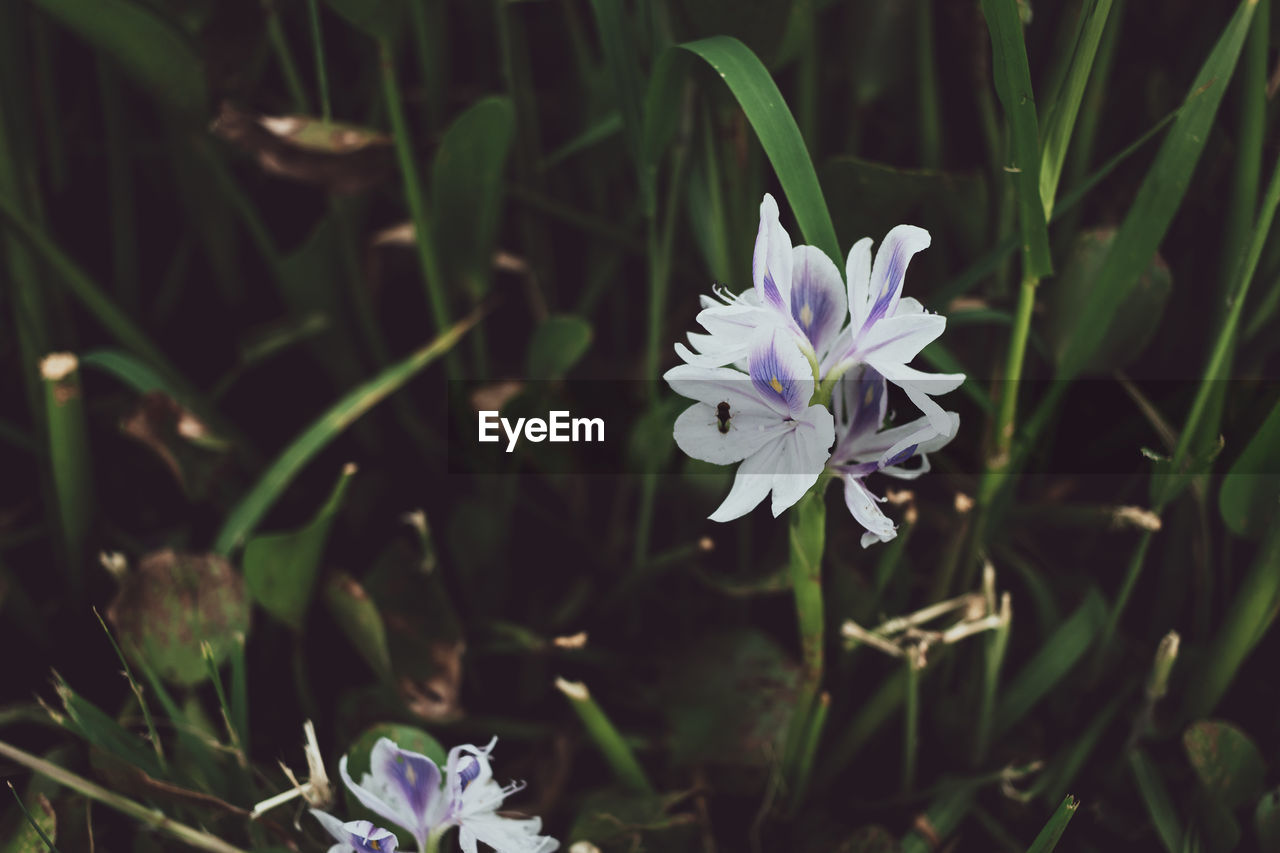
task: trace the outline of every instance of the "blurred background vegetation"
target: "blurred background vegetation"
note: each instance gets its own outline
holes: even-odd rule
[[[1061,850],[1280,850],[1280,738],[1274,621],[1280,602],[1280,419],[1275,382],[1280,242],[1266,240],[1274,207],[1276,23],[1267,0],[986,2],[501,0],[14,0],[0,5],[0,649],[0,770],[22,797],[0,808],[2,850],[43,850],[34,821],[63,849],[327,849],[315,827],[294,828],[297,801],[250,822],[247,809],[290,786],[276,762],[302,772],[302,721],[315,720],[327,763],[387,732],[425,750],[500,736],[497,776],[530,782],[515,807],[543,817],[552,835],[609,850],[732,851],[1050,850],[1070,819]],[[732,476],[676,454],[670,426],[684,404],[656,381],[713,282],[746,288],[761,194],[777,194],[792,238],[837,254],[904,221],[927,227],[934,241],[911,265],[907,293],[948,317],[949,333],[922,355],[930,368],[969,374],[947,403],[962,413],[961,435],[893,505],[899,539],[867,551],[834,496],[822,567],[826,625],[798,641],[785,520],[758,513],[730,526],[705,521]],[[562,448],[482,460],[470,440],[473,406],[534,413],[611,388],[609,477]],[[932,647],[919,668],[841,636],[847,619],[865,627],[953,597],[1000,623],[994,631]],[[793,704],[815,644],[826,652],[821,716],[798,767],[778,767]],[[23,769],[35,753],[75,775],[62,786]],[[555,688],[557,675],[587,684],[586,703]],[[159,828],[152,806],[198,835]]]

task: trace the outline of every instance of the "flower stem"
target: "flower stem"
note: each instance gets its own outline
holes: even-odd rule
[[[212,853],[246,853],[242,849],[233,846],[199,829],[174,821],[162,813],[119,795],[57,765],[0,741],[0,755],[27,767],[61,785],[144,823],[192,847]]]
[[[805,788],[805,780],[800,777],[802,769],[808,769],[802,758],[813,720],[814,705],[820,689],[824,667],[824,606],[821,582],[821,565],[825,543],[825,506],[823,495],[829,479],[824,472],[817,483],[791,511],[789,536],[790,546],[790,569],[797,614],[802,654],[802,667],[796,701],[783,750],[782,772],[794,804],[794,797]]]

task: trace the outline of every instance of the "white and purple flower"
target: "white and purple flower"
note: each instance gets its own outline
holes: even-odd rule
[[[494,779],[488,758],[497,738],[482,748],[467,744],[450,750],[443,775],[432,758],[401,748],[388,738],[379,739],[371,752],[370,769],[358,784],[349,776],[346,756],[340,760],[339,771],[345,784],[360,803],[387,821],[406,830],[415,839],[419,853],[434,849],[440,837],[451,827],[459,827],[459,844],[464,853],[478,853],[478,842],[483,842],[499,853],[551,853],[560,847],[556,839],[540,835],[541,821],[537,818],[510,818],[497,813],[506,797],[524,787],[520,782],[501,787]],[[364,821],[345,824],[322,812],[313,812],[331,834],[357,851],[395,851],[395,836]],[[341,843],[329,853],[349,853]],[[386,835],[367,834],[359,839],[359,832],[368,830]]]
[[[689,334],[689,347],[677,342],[675,350],[684,362],[663,375],[677,393],[698,401],[676,420],[675,442],[691,457],[717,464],[741,463],[730,494],[710,518],[722,522],[745,515],[771,492],[774,516],[797,502],[827,467],[845,479],[847,505],[854,517],[868,529],[862,544],[894,538],[895,528],[861,480],[874,471],[908,479],[928,470],[925,453],[945,445],[956,433],[959,418],[931,399],[959,387],[963,374],[927,374],[908,365],[919,352],[945,330],[946,318],[926,312],[918,300],[901,296],[909,260],[931,243],[928,231],[904,224],[890,230],[873,259],[871,238],[860,239],[848,254],[845,280],[827,255],[813,246],[792,246],[773,197],[764,195],[752,266],[753,288],[737,296],[718,288],[714,298],[704,296],[697,320],[706,332]],[[902,388],[924,417],[903,426],[882,430],[886,406],[886,380]],[[918,454],[921,466],[907,470],[898,464]],[[834,395],[834,419],[825,404]]]
[[[845,375],[840,381],[839,391],[834,400],[837,443],[827,467],[844,480],[845,501],[850,513],[866,530],[860,542],[864,548],[877,541],[886,543],[896,537],[896,527],[876,504],[884,501],[869,490],[862,480],[877,472],[902,479],[914,479],[930,470],[927,454],[943,447],[953,439],[959,427],[959,416],[953,412],[944,412],[948,429],[939,431],[928,417],[922,417],[901,426],[882,429],[887,411],[886,379],[873,368],[865,366]],[[910,468],[901,467],[904,463],[918,456],[921,464]]]
[[[663,376],[677,393],[698,401],[677,418],[673,434],[679,447],[692,457],[718,465],[742,461],[729,494],[710,519],[724,522],[747,514],[772,491],[772,510],[775,517],[798,501],[820,476],[835,437],[832,416],[825,406],[809,404],[815,385],[810,365],[789,334],[776,327],[759,333],[749,348],[747,373],[724,367],[705,367],[689,364],[674,367]]]
[[[944,434],[950,423],[942,409],[931,397],[952,391],[964,381],[964,374],[927,374],[907,365],[923,348],[941,335],[945,329],[947,319],[940,315],[927,313],[918,300],[901,296],[907,267],[912,256],[931,245],[928,232],[915,226],[899,225],[889,231],[872,261],[871,238],[864,238],[853,245],[847,260],[846,271],[850,321],[824,359],[820,369],[823,377],[837,377],[861,364],[869,365],[884,377],[904,390],[909,398],[929,419],[939,434]]]

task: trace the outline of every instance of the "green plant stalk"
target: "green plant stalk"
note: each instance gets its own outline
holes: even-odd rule
[[[307,463],[342,431],[456,344],[465,332],[479,320],[480,312],[475,312],[426,345],[349,392],[317,419],[280,453],[254,486],[228,515],[215,541],[213,551],[223,555],[228,554],[245,541],[280,495]]]
[[[806,734],[805,741],[798,760],[796,778],[798,787],[793,796],[793,802],[798,804],[803,802],[807,793],[815,759],[827,721],[831,704],[831,695],[824,691],[819,698]]]
[[[924,663],[916,648],[911,647],[903,660],[906,674],[904,688],[904,723],[903,764],[901,780],[901,789],[904,795],[910,794],[915,788],[915,779],[918,760],[919,724],[919,689],[920,675]]]
[[[954,788],[940,795],[931,802],[928,808],[917,820],[916,827],[928,826],[933,837],[926,837],[918,828],[912,830],[903,838],[900,849],[901,853],[932,853],[939,848],[938,841],[948,838],[958,827],[975,803],[976,787],[971,784],[966,784]]]
[[[262,0],[269,39],[283,75],[293,103],[294,109],[301,113],[310,112],[310,106],[296,65],[280,22],[275,0]]]
[[[69,352],[49,355],[41,363],[41,374],[45,388],[49,458],[62,538],[61,544],[66,565],[68,585],[74,597],[78,598],[82,590],[85,550],[94,508],[90,457],[79,373],[78,361]]]
[[[928,169],[940,169],[942,145],[941,130],[941,114],[935,57],[936,53],[933,19],[933,3],[929,0],[916,0],[916,33],[917,39],[916,66],[920,129],[920,150],[921,164]]]
[[[985,759],[989,744],[1001,672],[1009,638],[1011,619],[1011,602],[1007,593],[999,604],[1002,623],[984,638],[983,683],[974,747],[973,764],[978,767]],[[988,600],[989,612],[995,612],[995,602]]]
[[[322,114],[322,120],[326,123],[330,122],[332,117],[330,96],[323,41],[323,35],[318,0],[307,0],[311,29],[317,78]]]
[[[790,510],[789,539],[789,566],[798,621],[802,665],[796,699],[783,748],[781,767],[788,791],[792,796],[806,785],[798,776],[800,760],[812,721],[814,704],[819,694],[824,668],[825,623],[821,565],[825,546],[825,507],[824,492],[829,479],[824,471],[817,484]]]
[[[0,742],[0,755],[26,767],[92,800],[98,802],[194,848],[212,853],[248,853],[203,831],[175,821],[158,811],[121,796],[61,767],[4,742]]]
[[[123,672],[140,707],[148,733],[148,738],[152,743],[161,767],[167,771],[167,763],[162,744],[155,726],[154,721],[141,684],[136,680],[126,657],[96,607],[93,611],[123,667]]]
[[[816,12],[814,0],[800,0],[793,8],[792,14],[800,16],[800,54],[797,60],[797,123],[811,153],[817,150],[819,127],[819,71],[820,67],[819,44],[816,29]]]
[[[994,453],[989,457],[979,488],[979,505],[985,509],[989,507],[1010,466],[1020,381],[1024,366],[1036,291],[1039,283],[1038,277],[1026,276],[1021,285],[1017,310],[1009,344],[1005,375],[996,425]]]
[[[568,682],[558,678],[556,685],[566,697],[619,782],[634,792],[642,794],[653,794],[655,791],[630,747],[590,693],[584,684]]]
[[[442,273],[437,256],[429,215],[396,77],[393,50],[387,38],[379,41],[379,53],[385,100],[395,139],[398,159],[405,188],[405,194],[415,229],[415,241],[429,303],[437,332],[444,333],[449,327],[449,312]]]
[[[35,818],[29,811],[18,794],[16,789],[11,781],[6,780],[6,783],[10,789],[19,808],[27,822],[36,833],[41,841],[50,853],[59,853],[58,849]]]
[[[238,732],[235,726],[232,713],[211,646],[206,642],[201,642],[201,652],[209,678],[213,685],[224,725],[227,731],[231,746],[241,767],[248,767],[248,762]]]
[[[1280,599],[1280,524],[1274,520],[1248,574],[1244,579],[1218,634],[1214,637],[1201,674],[1189,690],[1185,718],[1189,720],[1201,719],[1211,713],[1227,690],[1245,659],[1261,639],[1266,630],[1275,620]]]

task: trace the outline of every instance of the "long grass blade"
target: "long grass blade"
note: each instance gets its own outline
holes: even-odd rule
[[[1040,198],[1047,217],[1053,209],[1055,196],[1078,115],[1112,4],[1112,0],[1088,0],[1087,7],[1083,10],[1079,38],[1075,45],[1066,79],[1045,122],[1039,185]]]
[[[318,453],[355,421],[454,346],[457,342],[480,318],[480,312],[474,312],[428,344],[351,391],[326,411],[281,452],[255,485],[237,504],[227,517],[215,541],[213,550],[225,556],[240,546],[255,529],[263,517],[306,464]]]
[[[1081,315],[1081,320],[1063,354],[1058,368],[1059,378],[1071,378],[1078,374],[1106,337],[1112,316],[1149,264],[1181,204],[1241,50],[1257,0],[1242,0],[1193,82],[1187,98],[1118,231],[1113,248],[1108,254]]]
[[[749,120],[786,194],[788,203],[806,241],[826,252],[841,269],[844,265],[834,227],[803,137],[776,84],[765,67],[751,50],[739,40],[728,36],[716,36],[680,46],[704,59],[725,81]]]

